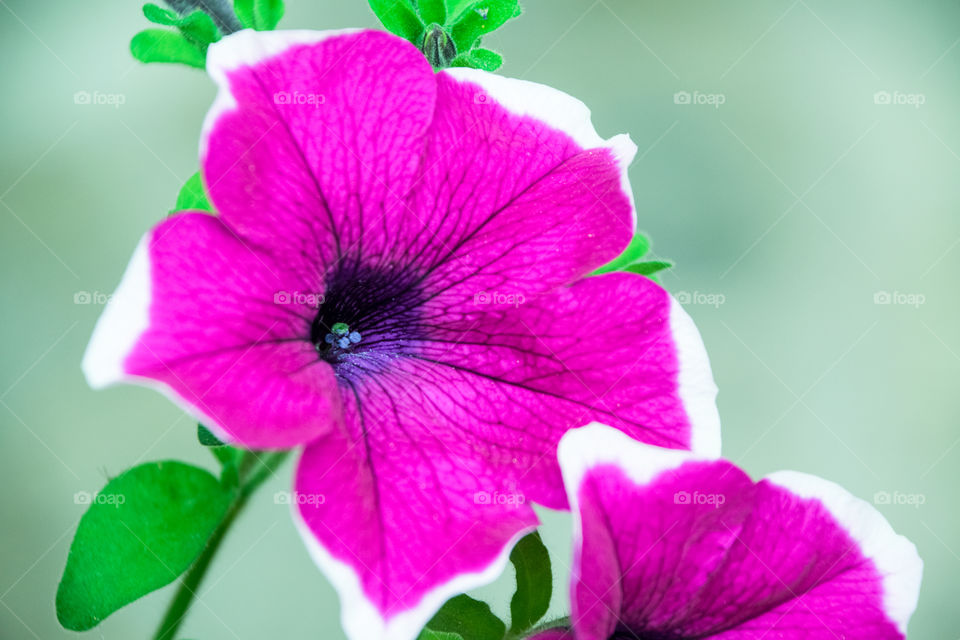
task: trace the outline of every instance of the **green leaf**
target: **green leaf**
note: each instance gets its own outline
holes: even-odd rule
[[[656,273],[670,268],[674,266],[672,262],[666,261],[655,260],[653,261],[640,262],[629,266],[622,270],[642,275],[649,276]]]
[[[235,0],[234,5],[235,12],[242,25],[247,28],[252,28],[263,31],[274,30],[286,11],[283,0]]]
[[[417,9],[421,17],[424,24],[427,25],[434,23],[441,25],[445,25],[447,16],[445,0],[418,0],[417,5]]]
[[[201,177],[199,172],[195,172],[187,181],[181,189],[178,195],[175,206],[173,211],[194,210],[208,211],[212,212],[213,208],[206,196]]]
[[[145,63],[156,62],[179,63],[202,69],[205,67],[205,52],[196,44],[192,42],[179,33],[160,29],[147,29],[135,35],[131,41],[130,47],[133,57]]]
[[[650,250],[650,240],[643,234],[637,231],[634,235],[631,241],[624,251],[616,258],[610,262],[594,271],[591,275],[598,275],[614,271],[622,270],[629,265],[635,262],[645,255]]]
[[[491,50],[480,48],[476,48],[466,53],[456,57],[450,65],[454,67],[467,67],[485,70],[486,71],[495,71],[502,66],[503,60],[501,55]]]
[[[157,24],[177,27],[187,39],[199,45],[204,51],[206,46],[221,39],[221,34],[212,17],[202,10],[198,9],[182,17],[177,13],[154,4],[146,4],[143,8],[143,13],[148,20]]]
[[[510,559],[515,568],[517,587],[510,604],[511,614],[511,633],[518,636],[531,628],[541,619],[548,609],[552,593],[552,575],[549,553],[537,532],[533,532],[520,540],[511,552]]]
[[[521,14],[521,10],[518,0],[478,0],[466,8],[455,18],[451,33],[459,52],[466,52],[473,48],[481,37],[495,30],[511,19]]]
[[[56,608],[59,621],[65,628],[80,631],[92,628],[115,611],[146,594],[170,583],[188,568],[199,555],[230,507],[233,494],[223,488],[218,480],[205,470],[176,461],[166,461],[139,465],[114,478],[91,501],[91,505],[81,519],[69,552],[66,567],[56,595]]]
[[[198,432],[198,440],[201,445],[208,447],[221,447],[226,445],[221,441],[208,429],[201,424],[197,424]]]
[[[488,604],[474,599],[466,595],[459,595],[447,601],[425,627],[431,631],[457,634],[464,640],[501,640],[506,633],[506,625],[492,613]]]
[[[424,36],[425,26],[410,4],[408,0],[368,0],[370,7],[387,30],[419,46]]]
[[[424,629],[418,637],[418,640],[464,640],[460,635],[453,633],[435,631],[428,629]]]

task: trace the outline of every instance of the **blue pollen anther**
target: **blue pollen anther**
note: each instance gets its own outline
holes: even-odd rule
[[[338,322],[331,327],[331,332],[324,337],[324,342],[336,348],[346,350],[350,348],[361,341],[362,337],[360,333],[356,331],[350,331],[349,327],[346,323]]]

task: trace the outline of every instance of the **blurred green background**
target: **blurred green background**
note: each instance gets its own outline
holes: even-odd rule
[[[956,294],[960,260],[960,3],[948,2],[785,0],[728,1],[526,0],[526,15],[486,41],[507,57],[502,73],[556,86],[588,102],[601,135],[629,132],[641,149],[631,171],[642,227],[653,236],[657,254],[678,262],[663,283],[683,300],[702,330],[719,384],[725,453],[757,476],[786,467],[825,476],[878,505],[897,530],[915,541],[926,564],[924,585],[911,629],[912,638],[959,638],[960,513],[956,507],[960,473],[960,303]],[[182,67],[138,64],[127,53],[129,37],[146,25],[137,2],[0,0],[2,72],[0,187],[0,324],[4,332],[0,370],[0,502],[0,638],[69,637],[57,624],[52,601],[82,506],[73,494],[100,489],[106,478],[140,461],[177,457],[212,466],[212,458],[195,443],[195,424],[158,394],[134,387],[92,393],[80,374],[80,358],[105,294],[112,291],[140,235],[172,206],[179,187],[196,168],[198,131],[214,91],[203,73]],[[337,600],[301,545],[285,506],[274,504],[272,494],[289,486],[289,463],[232,530],[181,636],[193,638],[340,638]],[[317,29],[376,25],[363,0],[290,0],[282,26]],[[171,594],[169,587],[121,611],[87,636],[123,640],[149,636]],[[558,581],[566,583],[569,518],[547,513],[545,537],[554,551]],[[481,591],[505,612],[512,575]],[[122,96],[122,105],[77,104],[74,95],[81,91]],[[557,588],[553,612],[564,613],[566,586]],[[91,303],[74,302],[85,291]]]

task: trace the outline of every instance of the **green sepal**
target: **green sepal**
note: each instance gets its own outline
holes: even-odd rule
[[[672,262],[659,260],[654,260],[632,264],[622,270],[646,276],[650,276],[656,273],[673,267],[675,265]]]
[[[467,7],[453,20],[451,34],[459,52],[466,52],[472,49],[483,36],[497,29],[509,20],[522,14],[518,0],[478,0]]]
[[[443,28],[438,24],[434,23],[427,28],[421,48],[421,51],[435,69],[443,69],[449,67],[453,61],[457,58],[457,51],[453,41]]]
[[[519,638],[540,620],[548,610],[552,593],[552,574],[549,553],[544,545],[538,532],[533,532],[520,540],[511,552],[510,559],[515,568],[517,588],[510,602],[511,620],[510,634]]]
[[[503,60],[501,55],[491,50],[480,48],[476,48],[466,53],[459,55],[453,60],[450,66],[455,67],[467,67],[479,69],[487,71],[495,71],[502,66]]]
[[[443,606],[427,624],[426,628],[435,632],[444,632],[458,635],[464,640],[502,640],[506,631],[506,625],[492,613],[488,604],[474,599],[466,595],[458,595],[446,602]]]
[[[157,62],[172,63],[178,63],[201,69],[205,67],[205,52],[200,46],[189,40],[180,33],[161,29],[147,29],[136,34],[131,41],[130,46],[131,54],[138,60],[145,63]]]
[[[274,30],[286,11],[283,0],[234,0],[234,10],[239,20],[244,27],[261,31]]]
[[[197,424],[197,434],[199,443],[206,447],[220,447],[225,446],[225,443],[220,440],[207,428],[201,424]]]
[[[441,25],[445,25],[447,14],[445,0],[418,0],[417,5],[417,9],[419,14],[422,19],[423,24],[428,25],[434,23]]]
[[[200,173],[196,172],[188,179],[181,189],[178,195],[175,206],[171,213],[179,211],[190,210],[196,210],[213,212],[213,208],[205,192]]]
[[[172,582],[189,567],[202,552],[211,536],[228,512],[234,496],[208,471],[176,461],[165,461],[139,465],[114,478],[92,499],[87,495],[90,506],[81,519],[69,551],[65,570],[56,595],[57,620],[67,629],[81,631],[93,628],[112,613],[146,594]]]
[[[422,42],[425,31],[425,24],[414,10],[408,0],[368,0],[371,9],[387,30],[413,43],[419,47]]]
[[[640,232],[636,232],[628,245],[620,255],[610,262],[595,270],[591,275],[598,275],[609,272],[622,270],[626,267],[642,258],[649,251],[651,244],[649,238]]]

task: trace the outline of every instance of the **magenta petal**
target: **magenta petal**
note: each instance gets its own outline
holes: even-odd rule
[[[572,583],[573,622],[578,640],[607,640],[615,630],[650,637],[711,637],[741,640],[765,638],[903,638],[918,595],[922,564],[912,543],[897,535],[875,509],[832,483],[796,472],[782,472],[756,484],[728,461],[704,459],[688,452],[659,449],[630,440],[621,432],[598,424],[570,432],[560,444],[560,462],[570,497],[578,515]]]
[[[197,213],[185,213],[166,220],[149,233],[140,244],[117,291],[99,321],[84,359],[84,371],[92,387],[101,387],[120,382],[133,382],[158,387],[222,438],[249,447],[289,447],[314,438],[339,424],[339,398],[331,369],[300,336],[308,330],[310,318],[301,306],[275,303],[284,283],[297,285],[270,257],[243,244],[217,217]]]
[[[211,45],[206,66],[221,91],[204,124],[202,170],[213,203],[228,224],[249,241],[283,253],[285,259],[302,261],[302,269],[320,274],[335,260],[350,253],[381,253],[392,237],[382,224],[388,210],[406,210],[402,200],[411,187],[420,166],[424,136],[433,115],[436,89],[432,70],[422,54],[404,40],[380,31],[344,32],[277,31],[259,32],[244,30]]]
[[[607,423],[642,441],[666,447],[692,449],[708,455],[720,455],[719,421],[715,404],[716,390],[703,344],[688,314],[660,287],[645,277],[627,273],[614,273],[582,280],[573,285],[512,304],[494,300],[435,310],[444,320],[420,348],[420,357],[445,367],[450,384],[476,395],[472,410],[477,424],[473,432],[514,452],[508,458],[515,470],[502,472],[521,479],[525,490],[535,501],[558,509],[566,506],[555,455],[549,455],[566,431],[596,421]]]
[[[625,170],[637,149],[626,135],[603,141],[591,126],[589,111],[582,102],[549,87],[468,69],[455,69],[437,74],[437,110],[427,141],[423,172],[412,196],[412,213],[400,211],[390,225],[406,244],[401,247],[428,268],[427,288],[447,300],[472,299],[477,293],[494,290],[531,295],[580,278],[616,256],[627,244],[634,230],[634,212]]]
[[[512,545],[538,522],[524,495],[513,485],[498,476],[494,467],[479,455],[471,456],[450,426],[436,421],[438,414],[468,398],[417,383],[399,384],[410,372],[398,371],[396,382],[386,375],[379,381],[352,385],[344,404],[348,433],[332,432],[306,447],[295,477],[295,508],[303,536],[315,559],[341,595],[343,626],[350,638],[412,639],[446,600],[456,594],[490,582],[502,572]]]

